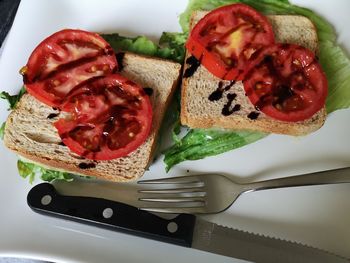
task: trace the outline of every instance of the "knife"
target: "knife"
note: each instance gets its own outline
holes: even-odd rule
[[[0,3],[0,48],[7,34],[11,27],[16,14],[16,12],[20,2],[20,0],[1,0]]]
[[[261,263],[272,263],[276,262],[295,263],[299,262],[306,263],[316,262],[321,263],[350,263],[349,259],[344,258],[319,249],[288,241],[260,235],[230,228],[206,221],[194,215],[186,214],[181,214],[172,219],[166,219],[126,204],[101,198],[81,196],[71,196],[57,191],[53,185],[48,183],[42,183],[33,187],[27,195],[27,203],[32,210],[39,213],[85,223],[147,238],[222,255],[238,259]]]

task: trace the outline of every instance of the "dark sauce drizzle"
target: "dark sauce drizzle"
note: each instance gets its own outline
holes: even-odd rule
[[[125,54],[124,52],[119,52],[115,54],[118,65],[118,71],[122,71],[123,69],[123,62]]]
[[[234,107],[231,107],[233,102],[237,96],[237,94],[233,93],[232,94],[228,94],[227,97],[228,101],[224,106],[222,110],[222,115],[227,116],[228,116],[235,112],[240,110],[241,109],[241,105],[236,103]]]
[[[253,120],[257,119],[260,114],[259,112],[253,111],[249,113],[247,117],[252,120]]]
[[[144,89],[145,93],[149,96],[152,96],[153,92],[153,89],[149,87],[145,87]]]
[[[81,162],[83,163],[79,163],[78,167],[81,169],[88,169],[95,168],[96,166],[96,164],[94,163],[87,163]]]
[[[221,99],[223,94],[223,83],[221,80],[218,84],[218,88],[213,92],[209,95],[208,99],[211,101],[216,101]]]
[[[223,87],[223,83],[221,80],[218,84],[218,87],[214,92],[209,95],[208,99],[211,101],[217,101],[221,99],[224,91],[228,91],[235,83],[236,82],[232,80],[228,85],[224,86]]]
[[[196,71],[200,65],[202,59],[198,60],[193,56],[191,56],[186,59],[186,64],[190,65],[189,66],[185,71],[183,77],[184,78],[188,78],[192,76]]]
[[[50,119],[57,117],[59,114],[60,113],[52,113],[48,115],[47,118]]]

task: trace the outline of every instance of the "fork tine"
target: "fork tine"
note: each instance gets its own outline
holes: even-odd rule
[[[206,192],[205,183],[199,176],[193,175],[195,176],[184,176],[180,177],[139,181],[138,184],[145,185],[140,187],[138,191],[138,204],[140,209],[152,212],[169,213],[204,213],[207,200],[206,202]]]
[[[172,178],[172,177],[160,179],[145,180],[141,180],[136,183],[141,184],[180,184],[199,183],[204,183],[195,176],[181,176],[183,177],[178,177]]]
[[[192,187],[186,188],[188,187],[185,187],[181,188],[175,188],[157,189],[144,189],[138,190],[138,193],[151,194],[179,194],[194,193],[198,194],[202,193],[205,194],[205,191],[203,191],[203,187]]]
[[[202,198],[198,197],[192,198],[194,197],[171,197],[163,198],[155,197],[151,197],[149,198],[140,198],[137,200],[141,201],[150,202],[169,203],[174,203],[178,204],[179,203],[187,203],[191,202],[198,203],[203,203],[205,202]]]

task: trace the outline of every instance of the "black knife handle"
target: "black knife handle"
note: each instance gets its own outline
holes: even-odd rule
[[[171,220],[164,219],[148,212],[125,204],[100,198],[67,196],[61,195],[57,192],[53,185],[46,183],[42,183],[32,188],[28,194],[27,199],[27,203],[32,210],[39,213],[58,217],[94,225],[100,227],[109,228],[121,232],[187,247],[191,247],[193,231],[195,222],[195,216],[187,214],[182,214]]]
[[[17,11],[18,5],[19,7],[20,0],[0,0],[0,47],[1,47],[6,36],[11,27]]]

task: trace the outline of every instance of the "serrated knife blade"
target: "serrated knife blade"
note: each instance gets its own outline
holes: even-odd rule
[[[349,259],[344,258],[316,248],[293,242],[269,237],[221,226],[217,224],[209,222],[190,214],[181,214],[171,219],[166,219],[123,203],[98,197],[88,197],[86,192],[80,196],[72,195],[58,191],[52,184],[42,183],[32,188],[27,197],[27,202],[33,211],[44,214],[81,222],[115,230],[125,233],[191,248],[251,262],[266,263],[350,263]],[[73,189],[70,181],[70,187],[65,189]]]
[[[350,262],[346,258],[342,258],[328,252],[297,243],[247,232],[223,226],[197,218],[193,235],[192,248],[201,250],[230,257],[242,259],[254,262],[267,263],[281,262],[286,263],[321,263],[326,262],[341,263]]]

